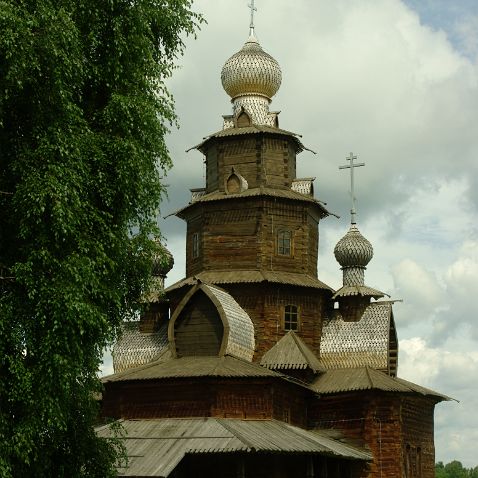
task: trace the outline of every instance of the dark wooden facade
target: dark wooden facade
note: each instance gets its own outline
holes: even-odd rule
[[[318,223],[321,215],[315,203],[265,195],[256,196],[196,203],[180,214],[187,220],[186,275],[191,276],[207,270],[256,270],[260,269],[310,274],[317,278],[318,240]],[[278,247],[279,234],[285,231],[291,232],[291,249],[289,254],[281,253]]]
[[[363,476],[370,478],[433,478],[435,474],[434,467],[435,463],[433,415],[437,399],[399,394],[391,392],[365,391],[324,396],[310,404],[308,414],[309,426],[340,431],[346,437],[370,448],[375,458],[369,468],[363,471]]]
[[[103,415],[113,418],[138,419],[205,417],[251,419],[275,419],[303,427],[307,427],[307,398],[311,394],[305,389],[299,390],[292,384],[275,379],[250,378],[246,379],[201,379],[172,378],[167,380],[118,382],[113,384],[108,384],[108,391],[103,402]]]
[[[232,137],[218,138],[211,140],[201,148],[206,157],[206,193],[217,191],[225,192],[227,179],[233,170],[246,179],[249,188],[265,187],[276,188],[290,188],[292,181],[296,176],[296,163],[297,141],[292,135],[288,136],[269,134],[251,134]]]

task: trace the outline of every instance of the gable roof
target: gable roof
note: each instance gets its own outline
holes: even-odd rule
[[[121,440],[125,445],[129,464],[118,471],[120,476],[145,476],[168,477],[187,454],[212,453],[253,453],[257,452],[278,453],[303,453],[329,456],[357,460],[372,460],[372,455],[367,450],[346,444],[332,438],[319,430],[308,431],[276,420],[250,420],[207,418],[179,419],[170,418],[153,420],[122,420],[121,425],[125,433]],[[110,437],[115,435],[108,425],[96,429],[97,434],[102,437]]]
[[[388,392],[409,393],[417,393],[424,396],[430,396],[435,398],[439,401],[446,400],[451,400],[451,398],[427,388],[415,384],[406,380],[390,376],[383,372],[374,369],[370,367],[354,368],[330,370],[322,374],[314,380],[310,386],[312,390],[320,394],[329,394],[343,392],[370,390],[379,390]]]
[[[216,286],[198,281],[196,285],[187,293],[176,308],[169,322],[168,336],[172,351],[174,356],[176,354],[175,341],[176,321],[179,319],[184,308],[189,305],[194,306],[194,300],[197,293],[201,290],[206,295],[213,304],[219,315],[223,325],[223,333],[219,355],[232,355],[245,360],[251,361],[254,353],[255,347],[254,326],[251,319],[248,315],[228,292]]]
[[[351,368],[369,366],[378,369],[386,370],[390,369],[389,358],[390,333],[393,328],[392,304],[388,301],[369,304],[360,320],[355,322],[346,322],[340,316],[323,323],[320,351],[320,364],[324,369]]]
[[[319,360],[312,351],[294,331],[289,331],[286,335],[281,338],[274,346],[263,355],[260,364],[270,369],[303,369],[310,368],[313,372],[322,371],[323,369],[320,365]]]

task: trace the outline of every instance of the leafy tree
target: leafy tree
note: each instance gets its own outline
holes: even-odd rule
[[[447,478],[447,474],[444,468],[444,466],[443,462],[439,461],[441,462],[436,463],[435,468],[435,478]]]
[[[478,478],[478,467],[468,469],[464,467],[460,461],[454,460],[444,465],[442,461],[435,464],[435,478]]]
[[[469,474],[467,469],[463,468],[462,462],[455,460],[451,462],[446,464],[444,468],[449,478],[468,478]]]
[[[98,412],[94,393],[101,391],[97,373],[104,346],[115,337],[122,319],[136,311],[139,296],[147,289],[154,245],[150,238],[156,231],[156,216],[163,190],[160,179],[171,163],[164,139],[168,126],[176,121],[172,100],[163,81],[173,73],[175,59],[183,52],[183,36],[193,34],[203,19],[191,10],[192,0],[0,0],[0,383],[0,477],[56,476],[114,476],[114,463],[120,452],[119,444],[98,439],[92,427]]]

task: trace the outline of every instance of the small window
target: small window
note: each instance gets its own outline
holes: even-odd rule
[[[194,258],[198,258],[199,256],[199,233],[194,233],[192,237],[192,257]]]
[[[277,241],[277,251],[279,255],[291,256],[292,250],[292,236],[291,231],[287,230],[282,230],[278,232]]]
[[[298,307],[294,305],[286,305],[284,309],[284,329],[286,330],[299,331],[299,318]]]

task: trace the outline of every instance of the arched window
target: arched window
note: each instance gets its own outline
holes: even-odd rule
[[[288,330],[297,331],[299,330],[299,313],[297,305],[286,305],[284,308],[284,330]]]
[[[292,235],[291,231],[287,230],[279,230],[277,236],[277,252],[279,255],[292,256]]]

